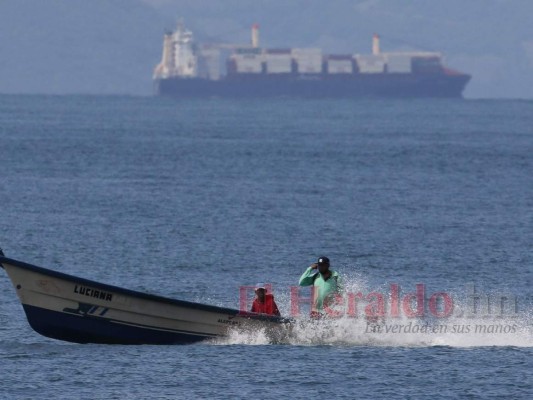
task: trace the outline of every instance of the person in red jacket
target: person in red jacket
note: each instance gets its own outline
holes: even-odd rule
[[[280,316],[279,310],[274,300],[274,296],[272,294],[268,294],[264,285],[258,284],[255,289],[256,296],[252,305],[251,312]]]

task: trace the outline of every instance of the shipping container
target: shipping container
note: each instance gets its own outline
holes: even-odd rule
[[[215,80],[221,79],[220,78],[221,73],[220,68],[220,49],[216,48],[204,48],[199,51],[198,64],[198,76],[208,79]]]
[[[319,58],[299,58],[295,60],[297,67],[297,72],[304,74],[310,73],[311,74],[322,73],[322,57]]]
[[[327,58],[327,72],[330,74],[349,74],[353,73],[353,58],[349,57],[331,56]]]
[[[249,54],[255,55],[259,55],[264,51],[260,48],[244,47],[240,48],[236,48],[235,50],[235,54],[240,55],[251,55]]]
[[[412,69],[411,66],[411,60],[413,58],[409,55],[405,55],[399,54],[400,55],[387,54],[387,73],[410,73]]]
[[[291,51],[292,55],[297,67],[297,72],[303,74],[314,74],[321,73],[322,71],[323,58],[321,49],[317,48],[296,48]]]
[[[264,59],[266,63],[266,69],[267,73],[273,74],[280,73],[292,73],[292,67],[293,61],[290,52],[288,53],[270,53],[265,55]]]
[[[273,49],[266,49],[265,52],[267,54],[290,55],[291,55],[291,53],[292,49],[284,48],[275,48]]]
[[[236,68],[236,72],[241,73],[261,73],[263,70],[263,58],[261,55],[249,54],[236,54],[232,56],[235,63]]]
[[[418,57],[413,57],[411,63],[413,72],[416,73],[428,74],[442,73],[443,68],[439,57],[435,56],[430,56],[426,57],[416,56]]]
[[[368,55],[362,56],[357,54],[355,57],[360,73],[383,73],[385,69],[386,61],[384,55]]]
[[[312,56],[310,57],[317,56],[322,57],[322,50],[319,48],[294,48],[292,49],[291,50],[291,54],[293,57],[308,56]]]

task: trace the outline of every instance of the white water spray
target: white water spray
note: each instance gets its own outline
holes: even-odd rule
[[[259,345],[275,344],[296,345],[333,345],[356,346],[404,346],[408,347],[431,346],[470,347],[495,346],[533,347],[532,311],[529,305],[523,303],[520,312],[492,314],[476,314],[463,312],[471,305],[466,301],[454,295],[454,313],[444,318],[436,318],[432,315],[414,318],[403,315],[392,316],[388,313],[376,319],[367,319],[363,312],[356,316],[345,314],[341,317],[316,320],[311,319],[305,315],[294,318],[294,322],[273,340],[270,334],[262,329],[248,332],[234,331],[228,337],[214,342],[218,344],[236,344]],[[367,285],[359,277],[355,279],[346,279],[345,287],[347,293],[369,293],[373,291],[364,290]],[[290,297],[281,295],[277,298],[281,311],[290,310]],[[391,292],[384,293],[390,298]]]

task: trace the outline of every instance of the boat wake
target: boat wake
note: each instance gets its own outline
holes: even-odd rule
[[[264,329],[259,329],[252,331],[243,331],[233,330],[228,336],[209,343],[219,345],[269,345],[273,344],[288,345],[307,345],[311,346],[322,345],[360,346],[417,347],[441,346],[460,347],[506,346],[515,347],[533,347],[533,330],[527,319],[480,319],[476,320],[468,319],[460,319],[448,320],[444,323],[435,324],[434,321],[386,319],[376,323],[367,323],[366,321],[349,318],[314,320],[304,318],[295,320],[291,326],[285,328],[273,338],[271,333]]]
[[[234,330],[226,337],[218,339],[209,343],[219,345],[269,345],[273,344],[288,345],[311,345],[370,346],[413,347],[445,346],[456,347],[508,346],[513,347],[533,347],[533,330],[528,318],[499,319],[450,319],[445,322],[434,323],[435,321],[386,319],[376,322],[370,323],[366,321],[349,318],[314,320],[304,318],[298,319],[275,334],[263,328],[251,331],[244,331]]]
[[[222,345],[238,344],[249,345],[267,345],[271,344],[294,345],[384,346],[413,347],[443,346],[458,347],[506,346],[515,347],[533,347],[533,307],[529,304],[520,303],[520,307],[502,310],[497,314],[495,305],[483,309],[484,301],[489,298],[475,291],[476,303],[476,313],[471,312],[472,302],[469,296],[462,296],[452,293],[448,294],[453,300],[453,312],[444,318],[438,311],[444,309],[442,303],[439,309],[433,308],[434,313],[428,312],[428,303],[426,298],[424,317],[406,316],[404,312],[399,315],[390,315],[391,292],[384,290],[387,314],[378,318],[366,318],[363,305],[359,304],[358,315],[343,313],[341,317],[313,320],[306,316],[295,317],[292,323],[281,327],[275,332],[260,329],[253,331],[233,331],[226,337],[211,343]],[[367,285],[359,278],[347,280],[348,290],[356,293],[363,292]],[[279,296],[282,310],[290,310],[289,297]],[[408,306],[415,310],[417,300],[414,293]]]

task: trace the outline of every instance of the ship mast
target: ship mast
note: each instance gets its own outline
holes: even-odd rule
[[[379,55],[380,53],[380,38],[378,34],[374,34],[372,40],[372,54],[375,55]]]
[[[257,23],[252,26],[251,37],[252,48],[258,48],[259,46],[259,26]]]

